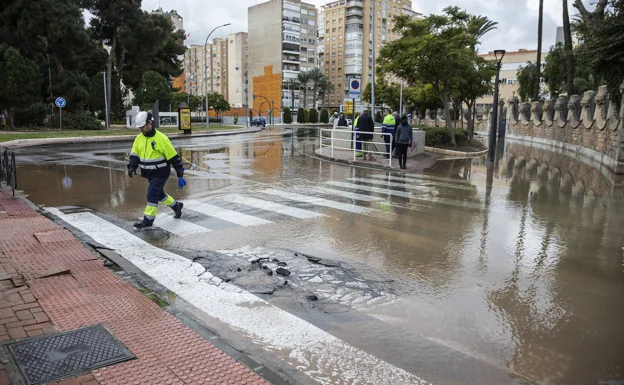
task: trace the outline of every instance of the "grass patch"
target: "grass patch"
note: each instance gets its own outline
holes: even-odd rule
[[[121,129],[97,130],[66,130],[62,131],[54,130],[34,130],[28,131],[24,130],[0,131],[0,143],[14,140],[29,139],[65,138],[80,137],[115,136],[121,136],[126,135],[131,136],[135,136],[139,134],[138,129],[130,129],[125,128]],[[225,126],[211,125],[211,131],[224,131],[240,129],[245,127],[239,126]],[[161,128],[160,131],[166,134],[180,134],[183,133],[176,128]],[[205,126],[197,126],[193,125],[193,132],[197,133],[201,133],[205,132]]]

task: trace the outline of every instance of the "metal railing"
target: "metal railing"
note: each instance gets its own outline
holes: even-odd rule
[[[324,147],[329,147],[331,152],[331,156],[334,157],[334,150],[344,150],[352,152],[353,156],[353,161],[355,161],[357,157],[357,153],[367,153],[388,156],[388,165],[392,166],[392,157],[391,155],[393,151],[392,134],[388,133],[354,131],[341,129],[326,129],[320,128],[319,133],[320,152],[322,153]],[[389,143],[369,141],[364,141],[356,139],[357,134],[364,135],[366,134],[373,135],[373,139],[377,135],[390,137]],[[371,144],[378,151],[366,150],[364,149],[364,143]],[[389,144],[389,152],[383,151],[379,151],[377,145],[381,145],[384,150],[386,149],[386,144]],[[348,139],[336,137],[336,134],[350,134]],[[337,141],[346,146],[345,142],[349,143],[349,147],[341,147],[336,145]],[[356,145],[358,142],[362,145],[360,150],[356,150],[357,146]],[[328,135],[323,134],[328,133]]]
[[[17,189],[17,175],[16,168],[15,153],[11,150],[5,147],[2,151],[0,158],[0,180],[13,188],[12,189],[13,195],[15,195],[15,189]]]

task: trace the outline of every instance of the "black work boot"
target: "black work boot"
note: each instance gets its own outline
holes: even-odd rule
[[[144,217],[142,221],[140,222],[135,223],[133,226],[136,230],[144,230],[152,227],[154,221],[146,218]]]
[[[174,218],[177,219],[181,218],[182,214],[183,203],[178,201],[172,206],[171,207],[174,212]]]

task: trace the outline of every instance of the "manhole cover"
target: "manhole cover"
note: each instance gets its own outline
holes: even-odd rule
[[[119,342],[102,324],[57,334],[29,339],[6,345],[8,349],[28,384],[42,384],[76,376],[87,373],[94,369],[106,366],[134,358],[134,355]]]

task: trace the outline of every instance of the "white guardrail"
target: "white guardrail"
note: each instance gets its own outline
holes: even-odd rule
[[[392,134],[388,133],[355,131],[339,129],[320,129],[319,132],[320,152],[323,153],[323,148],[328,146],[331,150],[331,156],[334,157],[334,150],[352,151],[354,162],[356,159],[356,152],[375,154],[386,156],[388,156],[388,165],[391,166],[393,149]],[[386,143],[382,142],[364,141],[355,139],[357,134],[369,134],[372,136],[390,136],[389,147],[389,152],[379,150],[378,144],[382,149],[386,150]],[[371,145],[378,151],[366,150],[364,148],[365,142]],[[361,150],[356,151],[356,143],[361,143]],[[337,141],[340,145],[344,144],[344,147],[336,145]],[[329,135],[324,135],[324,133],[329,133]]]

